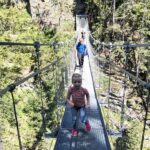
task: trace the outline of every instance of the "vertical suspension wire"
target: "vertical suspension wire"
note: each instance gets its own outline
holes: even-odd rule
[[[124,114],[125,104],[126,94],[126,90],[127,84],[126,86],[127,82],[126,84],[127,80],[126,82],[127,78],[127,74],[125,73],[124,72],[123,86],[123,91],[122,100],[121,109],[120,122],[120,128],[121,134],[123,137],[124,127]],[[125,52],[125,68],[126,70],[127,62],[127,55]]]
[[[98,73],[99,73],[98,76],[98,84],[100,90],[100,81],[101,73],[100,64],[100,60],[98,59],[97,58],[98,62],[98,70],[99,68]],[[100,58],[100,50],[99,48],[98,54],[98,58]]]
[[[19,125],[17,114],[15,102],[14,94],[13,93],[14,88],[15,90],[15,86],[16,85],[13,84],[9,85],[10,90],[9,90],[11,94],[13,105],[14,114],[16,123],[17,133],[19,145],[19,149],[22,150],[22,145],[21,138],[20,134]]]
[[[73,55],[75,67],[76,67],[78,63],[77,62],[78,59],[77,56],[76,46],[73,50]]]
[[[41,110],[42,122],[43,132],[47,131],[46,130],[45,114],[44,106],[43,97],[43,92],[42,94],[43,89],[41,75],[40,73],[38,74],[36,79],[37,79],[39,84],[39,88],[40,92],[39,92],[41,104]],[[40,70],[40,64],[41,66],[40,61],[41,54],[40,51],[40,46],[41,46],[39,42],[35,42],[34,44],[35,50],[35,61],[36,71],[39,70]]]
[[[45,114],[44,106],[43,97],[43,88],[42,83],[41,74],[39,74],[39,79],[40,91],[40,95],[41,105],[41,109],[42,121],[43,131],[46,132],[46,127]]]
[[[112,27],[113,25],[112,32],[112,40],[110,41],[114,40],[114,31],[115,17],[115,12],[116,6],[116,2],[117,1],[113,0],[113,2],[112,6],[113,4],[112,9],[112,17],[113,15],[112,20]]]
[[[143,102],[143,103],[145,110],[145,116],[143,124],[143,129],[141,141],[140,150],[142,150],[144,145],[144,139],[146,127],[146,123],[148,119],[149,108],[150,104],[150,92],[149,79],[147,79],[147,85],[146,86],[148,90],[147,99],[146,97],[146,102]],[[148,68],[148,74],[150,72],[150,68]],[[147,0],[144,1],[147,2]]]
[[[148,94],[145,105],[145,114],[143,129],[141,141],[140,150],[144,149],[143,148],[144,142],[145,131],[146,127],[146,123],[148,115],[149,110],[150,98],[150,87],[148,90]],[[147,10],[147,3],[148,1],[147,0],[143,0],[144,4],[144,9],[143,18],[142,23],[143,21],[143,27],[145,27],[146,26],[147,28],[147,24],[145,20],[149,20],[149,17],[146,18],[145,13]],[[143,35],[143,42],[145,40]],[[148,70],[149,72],[149,69]]]
[[[148,89],[148,95],[146,99],[145,108],[145,115],[143,128],[142,137],[141,141],[140,150],[143,150],[144,140],[145,132],[146,128],[146,124],[148,115],[149,108],[150,98],[150,89]]]
[[[121,23],[122,25],[122,32],[123,30],[122,36],[122,40],[125,41],[125,32],[124,28],[125,22],[125,9],[123,9],[123,19]],[[125,8],[125,2],[123,2],[123,8]]]
[[[98,89],[100,89],[100,76],[101,78],[100,73],[100,63],[99,59],[97,59],[97,63],[98,75]],[[98,58],[100,55],[100,51],[98,51]]]
[[[60,126],[59,113],[58,98],[58,81],[57,83],[58,79],[58,59],[56,58],[57,59],[55,67],[56,67],[55,74],[55,89],[56,93],[55,91],[56,95],[55,99],[56,97],[56,102],[57,116],[57,127],[59,127]],[[57,57],[57,56],[56,55],[56,57]]]
[[[140,49],[137,47],[137,53],[136,56],[137,54],[136,59],[136,78],[140,77],[139,76],[139,68],[140,66],[139,65],[139,60],[140,62],[139,57],[138,51],[139,52],[138,50]],[[136,85],[138,85],[138,82],[136,80]]]
[[[72,50],[70,59],[71,63],[70,70],[71,75],[73,71],[74,73],[74,67],[75,69],[74,62],[75,64],[74,55],[74,50]]]
[[[104,42],[102,42],[102,52],[104,52]],[[104,69],[104,64],[102,62],[102,66]],[[100,58],[100,54],[99,52],[99,56]],[[99,62],[100,64],[100,60],[99,58]],[[100,82],[100,81],[99,80],[99,82]]]
[[[100,59],[100,51],[99,44],[97,49],[99,49],[95,52],[98,52],[97,64],[98,78],[98,90],[99,92],[100,90],[100,81],[101,75],[100,62],[99,57]],[[96,91],[97,96],[98,96],[98,100],[100,100],[100,95],[98,91],[98,94],[97,93]],[[102,101],[98,101],[100,102]],[[99,5],[100,7],[100,4]]]
[[[137,79],[139,76],[140,62],[139,53],[138,55],[139,49],[137,46],[137,60],[136,71],[136,75]],[[144,0],[144,8],[142,20],[142,24],[141,28],[145,26],[145,13],[147,8],[146,5],[147,0]],[[144,41],[144,35],[142,40]],[[137,81],[136,84],[138,84]]]
[[[68,59],[68,55],[67,54],[65,61],[65,70],[64,74],[66,75],[64,75],[65,83],[64,81],[65,85],[65,89],[67,89],[68,85],[68,64],[67,66],[68,62],[67,64]]]
[[[125,135],[124,134],[124,117],[125,113],[124,115],[125,110],[125,106],[126,92],[127,84],[126,86],[127,82],[127,75],[128,74],[124,73],[123,83],[123,87],[122,100],[121,107],[120,122],[120,128],[121,136]],[[125,33],[124,29],[125,19],[125,10],[123,9],[123,20],[122,24],[123,28],[122,31],[123,29],[122,40],[125,42],[123,43],[127,42],[125,36],[124,31]],[[127,54],[129,49],[127,46],[125,50],[124,49],[125,53],[125,71],[127,68],[127,58],[128,54]],[[123,2],[123,7],[124,9],[125,7],[125,2]]]
[[[58,57],[56,53],[56,43],[54,46],[54,52],[53,50],[54,54],[54,55],[56,59],[56,63],[54,65],[54,73],[53,71],[54,75],[54,87],[55,95],[54,99],[56,106],[56,112],[57,124],[57,128],[59,128],[60,123],[59,118],[58,105],[58,93],[57,89],[58,91],[57,83],[58,77],[57,79],[58,71],[57,73],[58,67]]]
[[[71,62],[72,64],[71,59],[72,61],[71,56],[72,56],[71,51],[69,56],[67,57],[69,57],[68,60],[69,58],[68,63],[68,68],[67,66],[68,70],[68,76],[70,79],[71,73],[71,68],[70,70],[71,66]],[[70,63],[69,64],[69,62],[70,62]]]
[[[71,65],[71,56],[72,52],[70,51],[68,55],[67,66],[67,74],[69,81],[67,80],[68,85],[66,86],[69,86],[71,77],[71,73],[70,69]]]
[[[143,28],[146,24],[146,20],[145,22],[146,19],[145,16],[146,18],[145,13],[147,10],[147,0],[142,1],[144,2],[144,9],[142,21],[142,26]],[[144,35],[142,40],[144,41]]]
[[[64,56],[63,54],[64,58],[63,61],[64,59],[64,88],[67,89],[68,83],[68,70],[67,66],[68,62],[67,64],[68,59],[68,55],[64,50]],[[69,47],[69,42],[67,42],[67,46]]]
[[[109,123],[110,119],[109,121],[110,117],[110,100],[111,86],[111,57],[112,47],[112,43],[110,43],[109,56],[109,73],[108,86],[107,100],[108,102],[108,110],[107,114],[108,118],[108,129],[110,129]]]
[[[65,103],[65,93],[64,95],[65,87],[65,73],[64,75],[65,71],[65,62],[64,64],[65,59],[63,57],[63,65],[61,69],[61,73],[62,77],[61,81],[62,83],[62,90],[61,94],[63,106]],[[62,115],[61,116],[62,118]]]

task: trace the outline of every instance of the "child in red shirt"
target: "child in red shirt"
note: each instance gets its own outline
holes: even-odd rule
[[[74,73],[72,77],[72,82],[73,86],[70,86],[68,90],[67,98],[67,102],[70,104],[71,108],[73,123],[72,136],[76,136],[78,135],[77,126],[77,115],[79,111],[81,121],[83,124],[84,122],[87,130],[88,131],[92,130],[91,129],[91,127],[87,118],[86,111],[86,106],[87,108],[90,104],[89,93],[86,89],[81,86],[82,82],[82,78],[80,74],[76,73]]]

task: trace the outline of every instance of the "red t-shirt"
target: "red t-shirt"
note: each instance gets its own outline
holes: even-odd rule
[[[69,87],[68,94],[67,93],[67,98],[69,101],[72,96],[72,101],[74,104],[74,106],[80,106],[78,107],[85,106],[85,95],[88,101],[89,99],[89,92],[87,91],[88,90],[82,87],[80,89],[76,89],[73,85],[72,87]]]

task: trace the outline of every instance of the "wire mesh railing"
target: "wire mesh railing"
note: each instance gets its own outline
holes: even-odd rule
[[[37,145],[41,149],[43,149],[42,144],[39,144],[42,140],[44,134],[48,131],[52,132],[55,129],[59,127],[63,113],[63,108],[64,102],[65,89],[68,85],[68,78],[73,69],[75,65],[74,54],[73,49],[68,53],[66,50],[63,57],[58,56],[56,50],[63,44],[57,43],[53,43],[53,50],[54,50],[52,55],[55,60],[54,60],[45,67],[42,66],[41,61],[41,56],[40,47],[41,45],[46,46],[37,42],[33,43],[35,44],[30,44],[22,43],[21,46],[34,46],[35,50],[34,57],[34,66],[32,71],[26,77],[22,77],[18,80],[11,83],[4,88],[0,90],[0,107],[1,121],[0,125],[2,128],[0,134],[1,140],[1,144],[3,147],[3,149],[8,149],[11,147],[13,150],[18,149],[22,150],[25,149],[36,149]],[[0,42],[0,45],[20,45],[20,43],[10,43]],[[47,46],[51,46],[48,43]]]
[[[27,148],[28,146],[29,145],[24,142],[29,142],[29,144],[36,142],[35,136],[38,136],[38,138],[41,138],[46,129],[47,126],[51,126],[51,128],[55,128],[59,120],[54,121],[52,125],[49,121],[51,121],[51,115],[56,115],[55,113],[53,114],[53,113],[57,106],[57,99],[63,90],[63,87],[62,90],[59,94],[57,93],[58,87],[59,87],[61,82],[63,82],[62,73],[64,72],[57,72],[59,73],[54,75],[53,72],[57,71],[56,70],[56,60],[55,63],[53,63],[42,70],[38,70],[38,71],[30,75],[24,79],[12,84],[11,84],[5,89],[1,91],[1,109],[4,117],[12,127],[12,129],[11,130],[17,127],[17,133],[19,144],[20,149]],[[7,132],[8,132],[7,135],[13,139],[16,139],[16,140],[12,141],[11,142],[13,149],[18,149],[13,146],[17,144],[16,138],[14,138],[15,130],[11,131],[10,132],[7,128],[2,131]],[[34,78],[37,74],[38,75],[38,79],[36,83],[34,83]],[[29,131],[24,130],[24,129],[26,125]],[[61,61],[61,64],[63,59],[59,60],[57,62]],[[6,147],[11,145],[7,143]],[[32,129],[31,127],[36,128],[38,129]],[[34,148],[34,144],[33,143],[32,148]],[[11,94],[7,93],[8,90]],[[4,137],[3,136],[2,140],[6,138]],[[12,110],[11,106],[14,106]],[[14,112],[14,116],[13,118],[13,113],[11,112]],[[56,77],[58,81],[56,82]],[[26,123],[23,121],[26,120]],[[4,142],[3,146],[6,143]],[[26,135],[28,134],[31,136]],[[8,114],[10,113],[11,115]],[[39,132],[38,130],[39,127]]]
[[[122,138],[125,136],[128,129],[127,123],[127,119],[128,120],[136,119],[134,114],[134,119],[133,118],[133,114],[132,117],[133,111],[131,111],[127,113],[127,109],[128,105],[129,101],[129,89],[134,88],[136,87],[130,85],[135,84],[137,85],[135,86],[141,87],[142,94],[141,99],[141,103],[143,103],[143,108],[141,108],[140,113],[141,113],[140,118],[138,114],[138,116],[139,120],[143,121],[143,126],[142,124],[143,130],[141,128],[138,134],[139,134],[139,143],[141,143],[139,147],[142,150],[144,147],[145,136],[148,117],[149,100],[150,84],[147,80],[147,82],[141,79],[137,75],[132,73],[132,70],[131,73],[128,65],[127,65],[130,58],[129,57],[129,51],[132,51],[131,47],[146,47],[150,46],[150,44],[128,44],[130,43],[120,45],[114,44],[111,43],[107,44],[103,42],[96,41],[92,36],[91,39],[91,43],[95,43],[96,47],[94,51],[93,52],[96,60],[95,61],[96,68],[95,70],[93,69],[94,74],[99,75],[98,80],[95,77],[95,84],[100,83],[97,90],[97,94],[99,98],[99,102],[102,109],[106,126],[109,135],[118,136]],[[119,66],[116,62],[116,60],[113,54],[113,57],[111,57],[114,48],[119,47],[123,47],[123,49],[125,58],[123,63],[123,67]],[[118,114],[120,114],[120,119],[116,122],[118,118]],[[110,140],[114,140],[111,137]],[[116,117],[113,119],[114,115]],[[129,109],[131,110],[131,106],[130,108]]]

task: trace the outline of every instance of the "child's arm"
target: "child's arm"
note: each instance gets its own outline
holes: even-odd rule
[[[90,96],[88,91],[87,90],[86,88],[85,90],[86,99],[87,101],[86,106],[89,107],[90,105]]]
[[[68,104],[72,106],[73,108],[74,104],[71,100],[71,88],[69,88],[68,91],[67,96],[67,100],[66,100]]]
[[[71,100],[70,100],[67,99],[68,104],[72,106],[73,108],[74,104]]]

